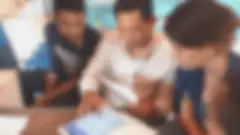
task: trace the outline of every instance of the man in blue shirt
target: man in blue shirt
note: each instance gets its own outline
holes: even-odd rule
[[[176,71],[175,86],[172,94],[170,90],[161,90],[164,91],[169,91],[160,97],[169,97],[168,100],[170,103],[173,95],[173,110],[179,114],[181,100],[186,94],[191,98],[194,108],[194,116],[200,124],[204,121],[202,104],[206,105],[206,107],[211,103],[212,91],[219,82],[219,80],[227,74],[233,74],[238,71],[240,71],[240,57],[231,51],[231,47],[233,43],[234,35],[238,22],[237,18],[233,12],[228,8],[215,2],[209,1],[187,1],[176,8],[167,19],[165,27],[165,31],[168,37],[172,41],[176,57],[179,65]]]
[[[46,33],[47,45],[48,46],[52,61],[52,68],[50,72],[54,77],[48,78],[51,79],[47,82],[52,82],[52,86],[46,87],[43,96],[35,104],[41,106],[45,105],[62,106],[73,106],[78,105],[80,99],[76,83],[84,68],[87,65],[88,61],[93,54],[99,42],[101,37],[100,32],[89,26],[86,22],[86,18],[85,5],[84,0],[55,0],[54,6],[55,8],[55,20],[47,25],[46,29]]]

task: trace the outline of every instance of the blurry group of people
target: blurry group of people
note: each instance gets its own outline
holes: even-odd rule
[[[176,7],[166,19],[164,27],[164,32],[161,33],[154,31],[155,21],[151,0],[116,0],[114,10],[117,27],[115,30],[101,32],[88,25],[86,21],[86,11],[84,1],[80,0],[55,0],[54,7],[54,19],[47,25],[45,30],[46,44],[49,49],[51,68],[44,72],[44,88],[43,95],[34,101],[34,106],[46,107],[47,106],[55,106],[59,107],[70,106],[77,107],[80,113],[85,113],[98,110],[107,104],[115,108],[125,109],[134,115],[144,119],[154,115],[166,119],[174,113],[179,116],[184,126],[187,127],[189,134],[194,135],[206,134],[213,135],[236,135],[240,134],[240,101],[238,97],[240,94],[240,85],[238,81],[240,78],[240,57],[231,50],[234,40],[235,31],[238,27],[239,21],[237,17],[231,9],[214,1],[202,0],[191,0],[183,2]],[[14,56],[10,53],[10,47],[2,47],[0,42],[0,64],[1,68],[14,68],[15,65],[9,62],[9,58]],[[4,0],[9,2],[14,1],[15,6],[21,5],[22,0]],[[1,20],[8,16],[4,10],[0,14]],[[0,11],[3,8],[0,1]],[[2,60],[7,57],[8,60]]]

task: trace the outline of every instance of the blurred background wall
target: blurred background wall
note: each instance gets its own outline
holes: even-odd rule
[[[5,20],[2,23],[3,27],[8,30],[7,34],[10,38],[17,53],[17,56],[20,64],[23,69],[34,69],[40,63],[46,62],[41,58],[46,57],[44,51],[46,51],[44,48],[44,41],[43,32],[44,26],[51,17],[53,9],[52,8],[52,0],[30,0],[19,16],[11,19]],[[111,29],[115,29],[115,24],[113,10],[113,5],[115,0],[86,0],[86,4],[88,12],[88,20],[89,24],[102,30]],[[163,26],[165,17],[169,14],[176,5],[184,0],[153,0],[154,11],[156,15],[157,19],[156,30],[161,31]],[[231,6],[240,18],[240,0],[217,0],[220,2],[227,5]],[[236,33],[236,44],[234,48],[240,55],[240,29]],[[42,59],[37,63],[33,63],[34,60],[38,59],[38,57]]]

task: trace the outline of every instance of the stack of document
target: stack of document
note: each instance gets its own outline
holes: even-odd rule
[[[115,112],[110,109],[106,108],[104,108],[104,109],[102,112],[98,113],[92,113],[82,118],[80,118],[64,126],[61,130],[61,132],[63,132],[68,135],[106,135],[110,133],[113,130],[119,127],[123,124],[123,121],[121,117]]]

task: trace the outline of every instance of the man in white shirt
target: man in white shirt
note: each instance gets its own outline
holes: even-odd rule
[[[115,11],[117,26],[117,30],[112,32],[106,32],[105,36],[99,47],[96,51],[95,55],[90,62],[83,75],[83,77],[79,82],[79,87],[81,87],[83,97],[80,106],[80,112],[90,111],[93,109],[98,109],[102,107],[102,103],[106,102],[116,108],[127,108],[137,115],[144,117],[152,111],[154,110],[154,103],[155,99],[157,82],[162,81],[162,83],[167,82],[172,82],[172,70],[173,64],[171,52],[172,52],[171,48],[164,36],[154,32],[154,17],[151,2],[147,0],[142,1],[134,0],[118,0],[115,6]],[[100,84],[103,84],[106,88],[105,100],[99,96]]]

